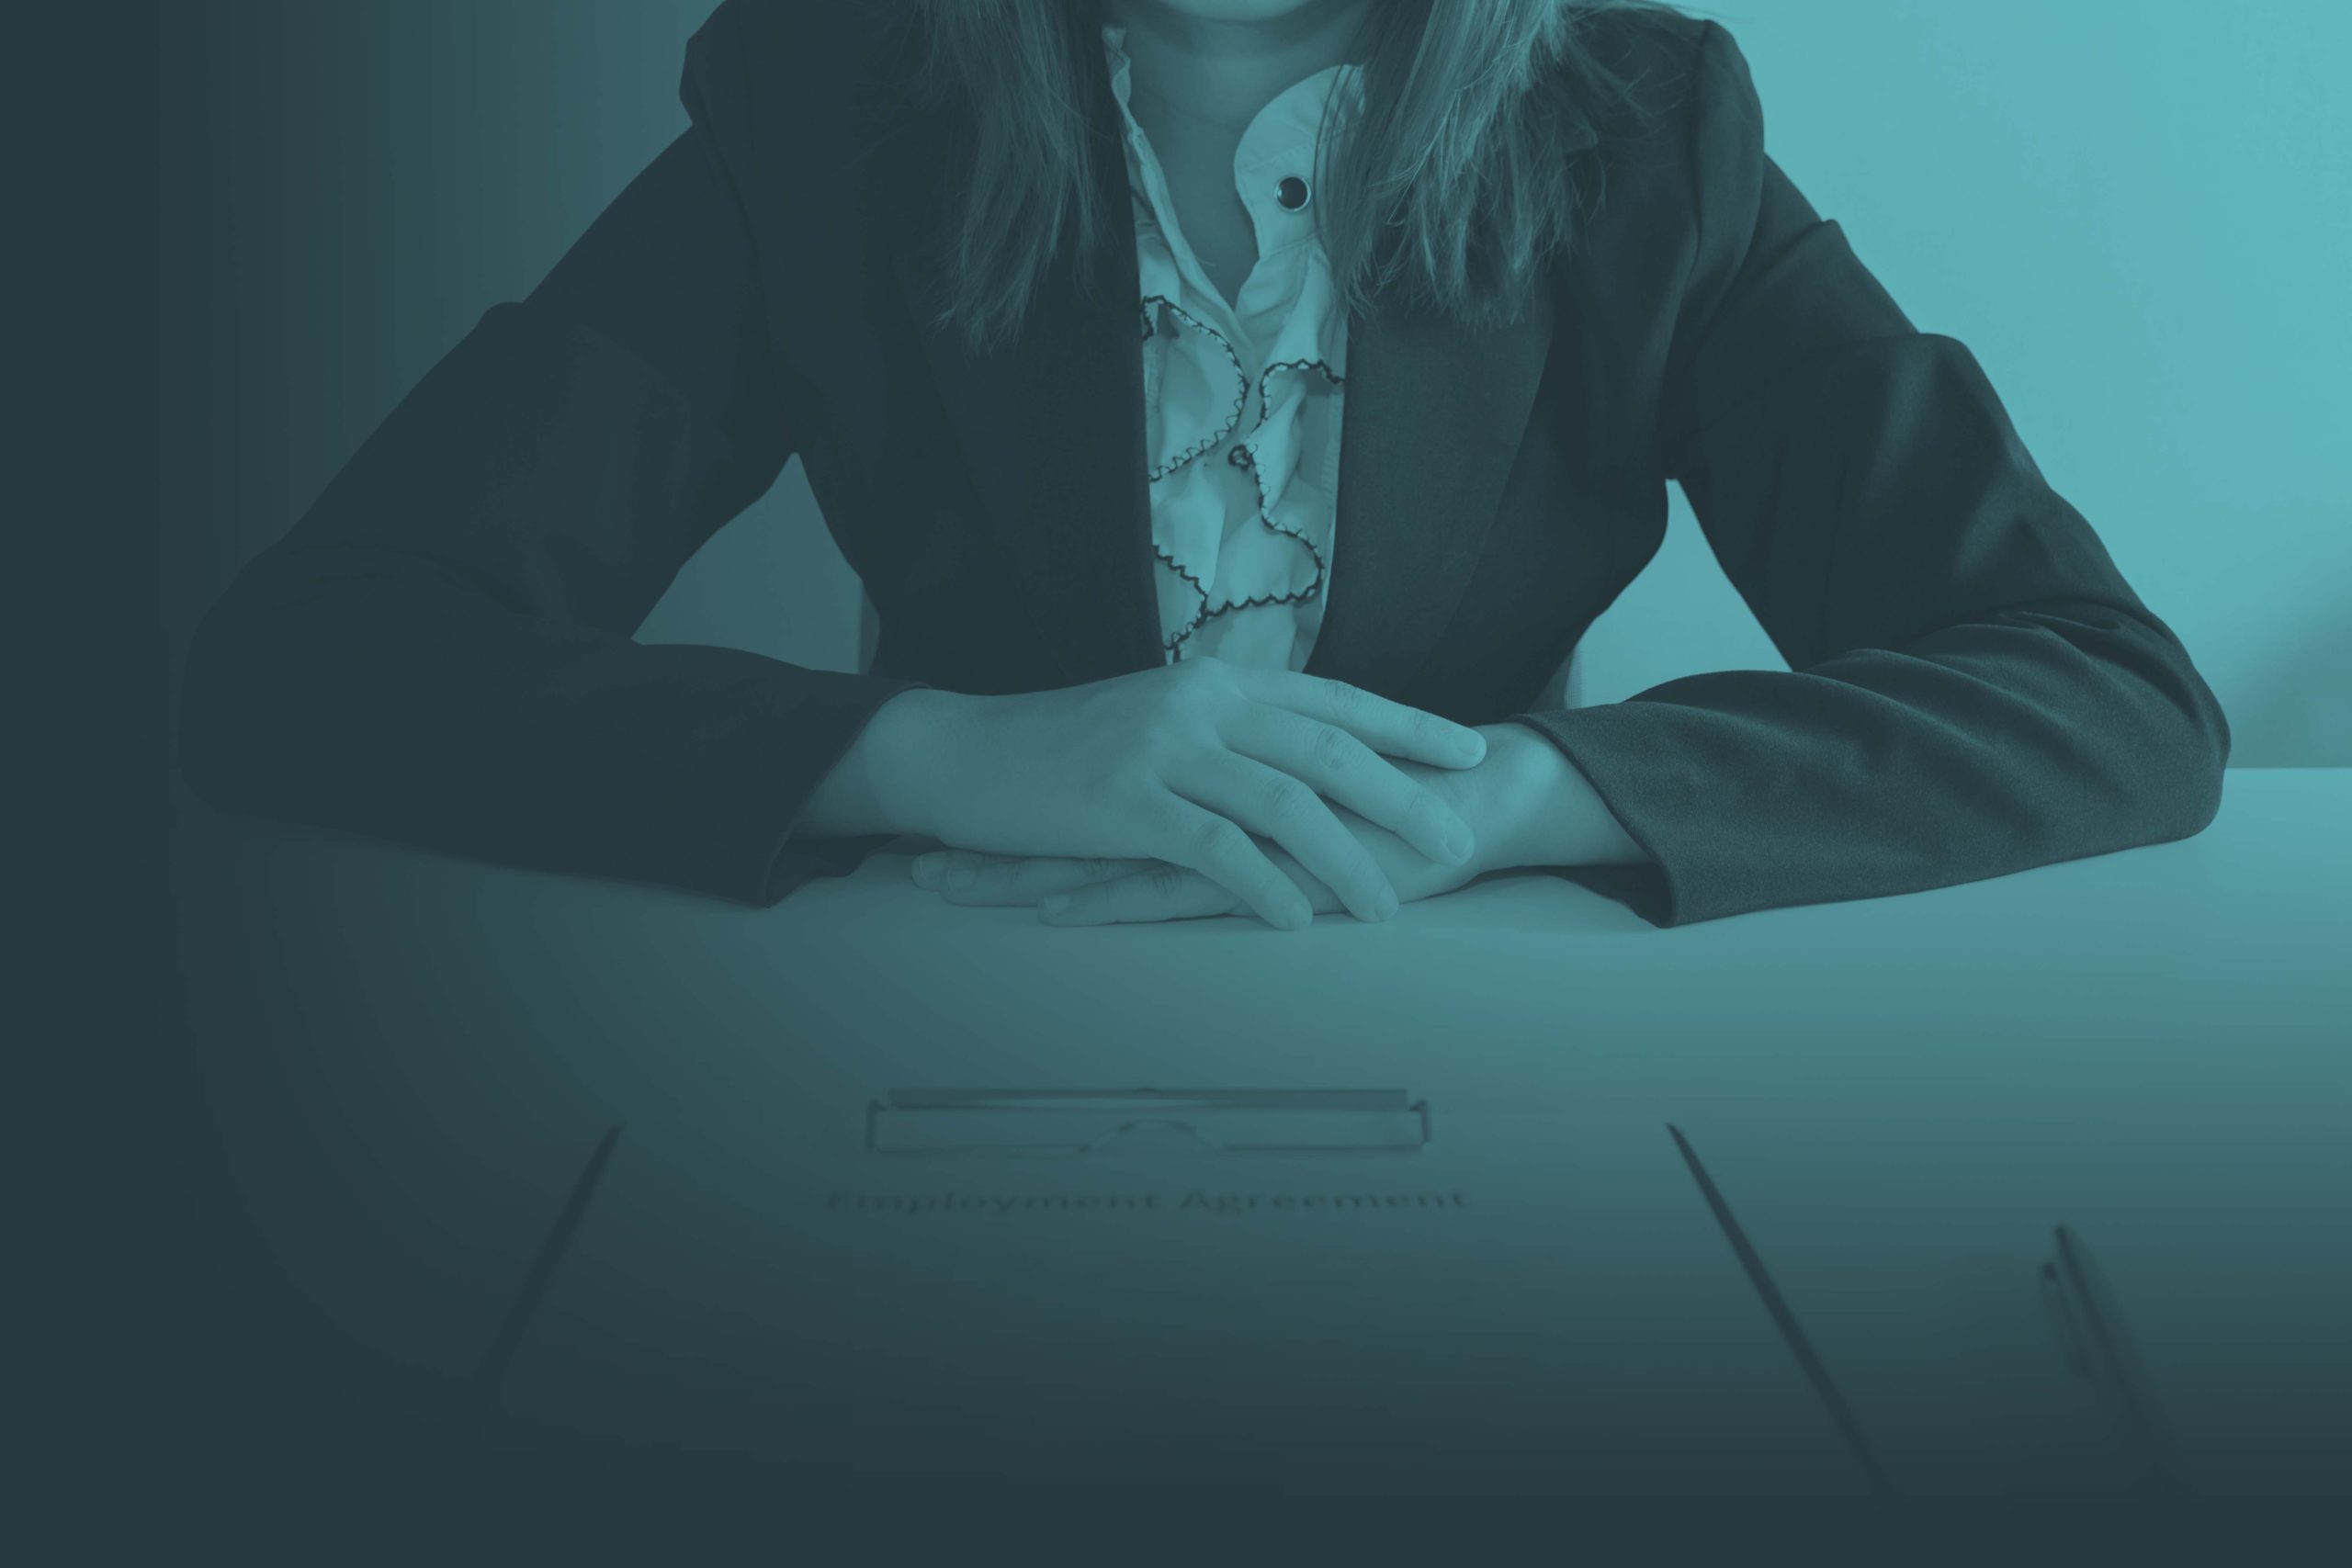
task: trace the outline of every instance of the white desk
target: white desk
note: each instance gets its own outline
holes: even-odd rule
[[[1334,917],[1291,936],[1237,920],[1064,931],[1020,911],[956,909],[911,886],[893,855],[758,912],[652,890],[492,871],[324,835],[210,824],[182,840],[189,1025],[216,1046],[212,1101],[254,1235],[286,1274],[253,1303],[353,1394],[412,1415],[456,1405],[595,1138],[627,1129],[595,1200],[506,1371],[492,1450],[722,1467],[733,1456],[838,1479],[888,1452],[937,1491],[1205,1482],[1359,1490],[1849,1493],[1859,1479],[1673,1155],[1665,1122],[1690,1134],[1899,1482],[1916,1493],[2033,1490],[2096,1477],[2086,1390],[2068,1380],[2041,1317],[2032,1273],[2059,1220],[2082,1231],[2116,1284],[2199,1487],[2223,1495],[2339,1486],[2352,1445],[2352,1097],[2350,772],[2233,772],[2221,819],[2197,839],[1901,898],[1774,910],[1663,932],[1557,877],[1503,876],[1372,928]],[[915,1230],[839,1214],[830,1194],[915,1190],[857,1149],[866,1103],[891,1087],[1400,1087],[1430,1100],[1437,1134],[1408,1190],[1466,1190],[1454,1212],[1186,1213]],[[1167,1193],[1358,1190],[1374,1174],[1307,1166],[1135,1178]]]

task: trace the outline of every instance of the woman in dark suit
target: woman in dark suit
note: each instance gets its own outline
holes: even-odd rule
[[[1033,904],[1067,923],[1250,912],[1288,928],[1324,909],[1375,919],[1498,867],[1554,867],[1665,927],[1771,907],[1919,890],[2196,833],[2215,813],[2230,732],[2179,641],[2134,595],[2084,519],[2047,486],[1966,348],[1917,331],[1766,153],[1758,98],[1731,37],[1661,6],[1553,0],[938,0],[886,6],[725,0],[690,43],[682,90],[692,121],[524,301],[494,306],[374,434],[285,540],[251,563],[198,634],[184,694],[183,759],[194,787],[220,807],[331,824],[522,865],[640,879],[767,904],[909,832],[941,842],[915,876],[956,901]],[[767,489],[794,453],[882,625],[868,673],[820,672],[722,648],[639,646],[630,635],[686,557]],[[1599,707],[1543,706],[1546,680],[1660,542],[1670,478],[1791,670],[1699,674]]]

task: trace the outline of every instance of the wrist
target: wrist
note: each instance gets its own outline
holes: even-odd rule
[[[1635,863],[1648,858],[1624,830],[1588,779],[1547,737],[1521,723],[1480,727],[1489,750],[1478,769],[1480,802],[1473,826],[1479,839],[1479,859],[1484,870]]]
[[[1533,801],[1543,792],[1550,764],[1535,748],[1549,749],[1548,744],[1521,726],[1509,723],[1478,727],[1487,742],[1487,754],[1468,779],[1475,798],[1472,825],[1477,840],[1477,860],[1481,872],[1514,869],[1535,863]]]
[[[899,692],[876,708],[844,755],[814,792],[801,818],[798,830],[810,837],[921,834],[936,837],[944,803],[937,786],[957,772],[951,760],[974,705],[985,700],[922,686]]]
[[[976,709],[988,699],[922,687],[902,693],[876,715],[876,734],[868,762],[874,795],[889,832],[941,837],[948,802],[943,793],[963,772],[959,763]]]

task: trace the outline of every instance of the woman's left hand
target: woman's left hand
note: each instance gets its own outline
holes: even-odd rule
[[[1229,890],[1193,871],[1158,861],[996,856],[951,850],[921,856],[912,863],[914,882],[956,905],[1036,906],[1046,923],[1064,925],[1150,922],[1250,912]],[[1452,771],[1399,761],[1399,769],[1443,796],[1479,839],[1478,847],[1463,865],[1442,865],[1385,829],[1340,807],[1332,810],[1377,861],[1401,902],[1453,892],[1490,868],[1488,825],[1479,818],[1487,792],[1473,785],[1477,770]],[[1261,840],[1266,855],[1306,894],[1317,914],[1339,912],[1346,908],[1335,894],[1286,853]]]

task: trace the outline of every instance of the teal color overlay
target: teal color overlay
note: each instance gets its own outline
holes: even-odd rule
[[[2338,79],[2352,45],[2352,11],[2311,1],[2255,7],[2037,6],[2021,0],[1807,0],[1704,11],[1734,31],[1756,73],[1774,154],[1924,330],[1957,336],[1983,361],[2045,474],[2086,514],[2148,605],[2180,634],[2232,718],[2237,766],[2324,766],[2352,763],[2352,714],[2334,678],[2352,664],[2352,461],[2341,368],[2352,360],[2351,112]],[[164,492],[175,499],[165,576],[176,640],[243,558],[282,533],[404,391],[496,301],[522,298],[620,188],[686,123],[675,92],[684,40],[710,10],[705,0],[343,0],[330,6],[167,9],[164,254]],[[823,532],[797,468],[686,569],[641,636],[734,645],[821,667],[856,663],[859,587]],[[1609,702],[1685,672],[1779,663],[1678,502],[1661,556],[1586,638],[1574,700]]]

